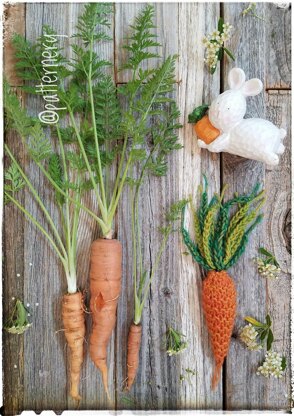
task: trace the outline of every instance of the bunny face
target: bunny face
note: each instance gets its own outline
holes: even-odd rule
[[[228,90],[223,93],[216,98],[212,103],[209,109],[209,119],[214,126],[223,132],[227,132],[239,122],[244,118],[246,111],[246,100],[244,96],[240,91]]]
[[[263,85],[259,79],[255,78],[245,82],[245,74],[243,70],[239,68],[233,68],[229,73],[228,78],[228,82],[230,89],[218,96],[212,103],[209,110],[209,119],[214,126],[223,132],[227,132],[244,118],[246,111],[246,96],[254,96],[258,94],[262,91]]]

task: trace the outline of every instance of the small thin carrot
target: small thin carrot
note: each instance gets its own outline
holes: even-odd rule
[[[130,327],[128,336],[127,359],[127,372],[128,376],[127,381],[127,388],[129,391],[134,382],[139,365],[139,356],[141,341],[142,332],[142,328],[141,324],[136,325],[134,322]]]
[[[108,381],[107,356],[107,348],[110,337],[116,323],[116,313],[118,301],[121,290],[121,276],[122,248],[121,243],[115,239],[98,239],[92,243],[91,249],[90,268],[90,296],[91,294],[90,307],[93,324],[90,339],[90,355],[97,368],[101,371],[104,388],[109,398]]]
[[[79,385],[80,375],[84,352],[83,347],[86,329],[85,324],[83,301],[83,295],[79,292],[75,292],[77,293],[64,295],[62,301],[62,315],[65,335],[70,351],[70,373],[71,387],[70,394],[72,398],[79,401],[81,397],[79,394]]]

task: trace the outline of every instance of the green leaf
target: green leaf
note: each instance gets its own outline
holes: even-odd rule
[[[268,352],[271,348],[272,344],[274,340],[274,338],[273,333],[271,329],[270,328],[268,332],[267,343],[267,350]]]
[[[215,66],[216,67],[211,67],[210,69],[210,73],[212,76],[215,72],[217,67]]]
[[[110,27],[109,16],[113,11],[113,5],[110,3],[104,3],[90,3],[85,5],[83,14],[78,18],[77,31],[74,36],[82,40],[86,47],[93,39],[97,42],[102,41],[109,40],[110,38],[107,33],[103,30],[101,30],[101,27]]]
[[[282,361],[281,366],[283,372],[286,368],[287,367],[286,358],[285,356],[282,357]]]
[[[268,330],[262,330],[260,333],[260,341],[264,341],[265,339],[268,335]]]
[[[246,321],[250,323],[254,326],[264,328],[265,326],[266,325],[258,321],[252,317],[251,316],[247,316],[243,319]]]
[[[221,61],[223,58],[223,53],[225,48],[221,47],[220,48],[218,52],[218,61]]]
[[[4,191],[14,196],[15,193],[21,190],[25,186],[25,182],[22,177],[20,173],[16,164],[15,163],[11,163],[7,170],[4,171]],[[6,201],[4,202],[9,202],[9,199]]]
[[[221,34],[222,34],[224,30],[223,26],[224,24],[224,20],[221,16],[218,21],[218,30],[220,33]]]
[[[123,65],[122,69],[130,69],[136,71],[142,63],[144,61],[148,59],[160,57],[156,52],[150,52],[149,49],[161,46],[155,39],[156,35],[150,32],[155,28],[153,21],[155,12],[154,7],[148,4],[139,14],[136,18],[134,25],[130,25],[133,32],[127,39],[127,43],[122,47],[128,51],[128,58],[127,63]]]
[[[49,139],[45,135],[40,123],[38,121],[30,130],[30,136],[28,142],[28,152],[32,159],[38,163],[50,157],[52,153],[52,147]]]
[[[225,47],[222,48],[230,58],[234,61],[235,61],[235,58],[233,54],[230,50]]]
[[[8,319],[4,327],[4,329],[8,332],[12,334],[17,334],[19,335],[24,333],[31,325],[28,320],[27,315],[28,317],[28,312],[21,301],[17,300],[16,302],[12,313]]]
[[[268,327],[271,327],[272,322],[271,321],[270,315],[267,315],[266,318],[266,322]]]
[[[188,123],[196,123],[204,117],[204,116],[207,112],[209,108],[209,105],[205,104],[195,108],[192,113],[189,114],[188,119]]]
[[[273,255],[264,248],[262,247],[261,246],[258,250],[259,253],[264,255],[268,257],[271,257],[272,259]]]
[[[64,183],[63,172],[59,155],[56,153],[51,154],[51,155],[49,159],[48,168],[48,172],[52,179],[60,188],[64,190]],[[64,197],[59,191],[55,191],[55,194],[56,200],[58,204],[63,205],[65,201]]]

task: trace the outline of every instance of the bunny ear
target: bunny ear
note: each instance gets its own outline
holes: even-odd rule
[[[245,83],[241,89],[241,92],[246,96],[253,96],[257,95],[262,91],[263,87],[263,83],[259,79],[255,78],[245,82]]]
[[[245,78],[246,80],[245,74],[243,70],[239,68],[234,68],[232,69],[231,69],[228,75],[228,81],[230,89],[240,89],[243,85],[245,82]]]

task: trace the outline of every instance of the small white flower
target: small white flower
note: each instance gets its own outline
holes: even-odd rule
[[[262,365],[258,367],[256,374],[258,375],[262,375],[267,378],[272,377],[277,378],[281,378],[284,374],[285,368],[283,371],[282,364],[282,357],[279,353],[271,351],[270,351],[265,354],[265,360]]]
[[[242,328],[241,332],[240,333],[240,337],[241,341],[245,343],[247,348],[252,351],[256,350],[260,350],[262,347],[262,345],[258,343],[257,342],[256,340],[258,336],[258,333],[253,326],[249,322],[249,324]]]
[[[14,368],[17,369],[17,365],[15,363]]]

